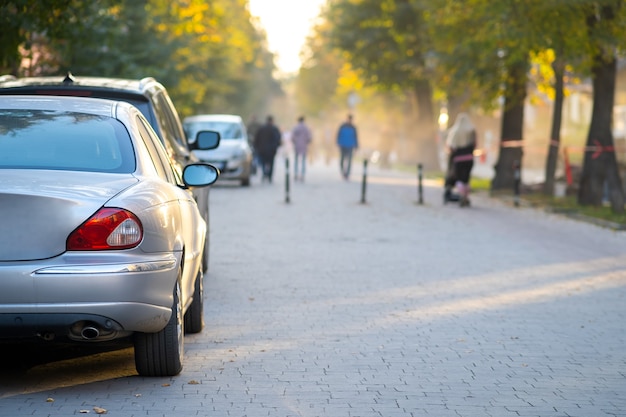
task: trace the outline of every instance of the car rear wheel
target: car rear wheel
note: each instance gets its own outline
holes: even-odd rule
[[[156,333],[136,333],[134,339],[135,361],[136,369],[141,376],[174,376],[179,374],[182,370],[183,364],[184,342],[184,325],[182,312],[181,289],[180,282],[177,281],[174,291],[174,300],[172,308],[172,314],[169,321],[164,329]]]
[[[194,288],[193,300],[184,316],[185,328],[185,333],[197,333],[201,332],[204,326],[203,297],[203,275],[202,271],[198,271]]]

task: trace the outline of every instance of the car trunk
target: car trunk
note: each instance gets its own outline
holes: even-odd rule
[[[2,170],[2,185],[0,189],[0,212],[2,216],[0,223],[1,238],[0,243],[0,261],[23,261],[50,258],[63,253],[66,249],[66,240],[69,234],[86,220],[110,199],[121,191],[136,183],[137,179],[130,175],[91,173],[87,172]]]

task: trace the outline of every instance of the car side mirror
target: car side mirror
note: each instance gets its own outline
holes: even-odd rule
[[[219,177],[219,170],[211,164],[203,163],[193,163],[195,164],[190,164],[184,167],[182,177],[186,186],[191,187],[202,187],[210,185],[216,182]]]
[[[191,145],[192,149],[199,150],[207,150],[214,149],[218,147],[220,142],[220,136],[219,132],[206,130],[208,131],[201,131],[196,134],[195,141],[189,145]]]

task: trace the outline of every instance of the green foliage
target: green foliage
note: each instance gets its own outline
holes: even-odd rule
[[[406,0],[364,0],[360,1],[343,0],[331,2],[326,14],[326,19],[333,23],[327,35],[332,46],[344,52],[352,66],[363,71],[363,75],[370,84],[392,89],[397,87],[412,88],[414,81],[426,78],[430,70],[427,65],[427,57],[431,47],[430,37],[426,36],[427,26],[423,18],[423,12],[418,3],[413,3]]]
[[[14,0],[7,2],[3,2],[0,6],[0,51],[0,69],[2,73],[8,73],[17,74],[22,59],[21,47],[28,55],[37,36],[44,33],[49,37],[63,37],[71,24],[73,10],[83,10],[90,3],[77,0]]]
[[[626,214],[622,213],[614,213],[610,207],[605,205],[595,206],[584,206],[579,204],[575,196],[569,196],[557,198],[545,195],[541,193],[528,193],[521,195],[524,201],[532,206],[542,208],[553,212],[585,217],[592,219],[597,219],[603,221],[615,223],[621,227],[626,227]]]
[[[199,112],[226,112],[248,114],[264,107],[268,97],[281,92],[272,75],[274,67],[272,54],[266,49],[265,34],[255,27],[247,6],[247,0],[217,0],[210,2],[202,0],[173,1],[163,0],[18,0],[0,6],[0,65],[4,73],[19,75],[55,75],[70,71],[79,76],[105,76],[131,78],[155,77],[165,85],[183,116]],[[26,67],[21,64],[23,58],[29,58]]]
[[[167,59],[161,62],[168,71],[159,78],[166,84],[183,117],[194,113],[225,113],[248,114],[263,106],[266,97],[274,93],[276,85],[272,79],[273,64],[271,56],[263,46],[264,35],[253,26],[245,0],[219,0],[208,3],[202,0],[172,3],[166,0],[150,0],[148,6],[149,26],[156,28],[164,45],[171,45],[172,49]]]
[[[65,36],[49,39],[49,47],[55,52],[59,63],[58,68],[50,68],[50,75],[70,71],[76,75],[135,78],[142,78],[148,75],[161,78],[168,67],[162,62],[167,62],[172,48],[165,45],[157,32],[146,23],[146,1],[117,0],[108,2],[94,2],[84,9],[75,11],[72,16],[72,22]]]

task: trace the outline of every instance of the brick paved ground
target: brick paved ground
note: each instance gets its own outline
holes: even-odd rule
[[[122,375],[85,384],[71,383],[6,395],[0,401],[0,415],[72,416],[98,405],[114,416],[354,417],[483,416],[626,416],[626,234],[529,209],[516,209],[486,197],[474,196],[471,209],[442,204],[440,186],[425,186],[424,204],[418,206],[415,176],[370,169],[365,204],[361,204],[360,166],[356,166],[352,182],[342,182],[335,166],[312,165],[306,182],[291,184],[290,203],[285,203],[284,170],[279,164],[274,184],[261,184],[256,179],[250,188],[222,185],[211,190],[211,272],[206,281],[205,332],[187,337],[185,371],[178,378],[142,378],[132,375],[132,350],[120,352],[113,364]]]

